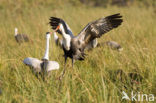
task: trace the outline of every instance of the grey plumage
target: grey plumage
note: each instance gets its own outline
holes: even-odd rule
[[[120,14],[116,14],[114,15],[108,16],[104,18],[101,18],[88,24],[76,37],[72,39],[71,44],[72,44],[74,45],[70,48],[73,49],[74,53],[73,58],[77,60],[82,59],[86,58],[85,57],[84,53],[84,49],[86,48],[88,43],[96,38],[98,38],[102,36],[104,34],[115,28],[116,28],[124,21],[121,18]]]
[[[105,41],[107,42],[100,43],[96,46],[101,47],[106,47],[106,46],[114,50],[120,51],[119,52],[123,50],[122,46],[118,43],[114,41]]]
[[[45,70],[48,72],[52,71],[50,70],[55,70],[59,69],[59,64],[55,61],[50,61],[46,59],[38,60],[40,59],[29,57],[28,57],[24,59],[23,62],[23,63],[32,68],[33,72],[38,73],[40,73],[44,71]]]
[[[107,41],[106,44],[107,46],[113,49],[120,51],[124,50],[123,49],[121,46],[121,45],[114,41]]]
[[[19,43],[25,42],[29,42],[29,39],[27,35],[23,34],[17,34],[15,37],[16,41]]]
[[[124,21],[120,18],[123,17],[119,14],[115,14],[115,15],[108,16],[104,18],[101,18],[88,24],[78,35],[75,39],[75,41],[78,41],[76,42],[80,41],[82,43],[80,43],[82,51],[85,47],[86,47],[88,43],[96,38],[99,38],[104,34],[115,28],[116,28]]]

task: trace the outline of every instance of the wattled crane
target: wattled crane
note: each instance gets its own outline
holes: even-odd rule
[[[117,28],[123,22],[122,17],[119,13],[117,14],[111,15],[104,18],[101,18],[95,21],[93,21],[87,24],[81,32],[76,36],[74,36],[71,30],[67,24],[62,19],[55,17],[51,17],[49,22],[52,27],[52,29],[61,34],[62,34],[63,40],[63,46],[65,61],[65,65],[68,57],[72,59],[72,68],[75,60],[80,60],[80,61],[85,59],[85,55],[84,51],[89,43],[96,39],[97,38],[99,38],[104,34],[115,28]],[[62,74],[63,76],[65,72],[65,66]]]
[[[59,69],[59,65],[58,62],[54,61],[49,61],[49,42],[51,33],[49,32],[47,32],[46,35],[46,48],[44,56],[42,59],[43,60],[40,60],[36,58],[28,57],[23,60],[23,63],[27,65],[32,68],[35,73],[40,73],[45,72],[43,73],[49,72],[53,70],[58,70]]]

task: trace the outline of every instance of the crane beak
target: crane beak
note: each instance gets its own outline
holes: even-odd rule
[[[55,30],[56,31],[60,28],[59,24]]]

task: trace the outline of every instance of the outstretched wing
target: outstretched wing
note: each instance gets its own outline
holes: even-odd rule
[[[122,17],[119,13],[117,14],[115,14],[110,16],[104,17],[106,18],[101,18],[88,24],[79,34],[79,35],[75,37],[75,40],[79,42],[78,44],[81,46],[81,49],[84,49],[88,44],[89,43],[96,38],[98,38],[102,36],[104,34],[115,28],[116,28],[123,22]]]
[[[28,65],[28,66],[33,68],[34,72],[41,72],[42,68],[42,66],[41,66],[43,62],[43,61],[37,59],[37,58],[27,57],[29,58],[25,58],[23,61],[24,64]],[[56,70],[59,69],[59,64],[55,61],[48,61],[47,66],[47,70],[48,72],[52,70]]]
[[[29,66],[30,67],[32,67],[35,72],[41,72],[41,65],[43,61],[40,60],[36,58],[28,57],[24,59],[23,62],[25,64]]]
[[[65,24],[65,21],[59,18],[55,17],[51,17],[49,20],[51,21],[49,22],[52,27],[53,30],[55,30],[59,24],[60,23],[62,23],[65,31],[66,33],[67,34],[68,34],[73,37],[73,34],[70,28],[66,22]],[[58,29],[59,30],[55,31],[61,34],[63,33]]]
[[[47,68],[47,70],[48,72],[52,70],[58,70],[59,69],[59,65],[58,62],[54,61],[48,61]]]

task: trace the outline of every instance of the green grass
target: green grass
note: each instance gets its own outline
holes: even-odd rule
[[[17,0],[17,3],[9,1],[2,0],[0,4],[0,89],[2,92],[0,96],[0,103],[121,103],[122,91],[123,90],[130,94],[132,90],[138,92],[149,94],[156,94],[156,53],[155,55],[156,47],[156,19],[155,21],[156,13],[155,15],[152,8],[140,8],[135,6],[127,8],[110,7],[106,8],[97,8],[81,6],[80,7],[69,4],[62,5],[63,3],[59,0],[58,5],[53,5],[57,2],[51,2],[47,0],[45,3],[40,1],[32,2],[28,2]],[[97,48],[91,51],[87,52],[88,55],[85,61],[81,62],[77,61],[73,70],[71,66],[71,60],[68,59],[66,74],[61,83],[56,78],[59,76],[63,69],[64,60],[63,56],[63,51],[54,44],[53,36],[51,39],[50,48],[50,60],[58,61],[60,65],[60,70],[51,72],[52,76],[45,82],[36,78],[29,68],[22,62],[25,57],[31,57],[42,58],[44,54],[45,44],[45,34],[48,30],[52,31],[48,24],[50,16],[56,16],[64,19],[69,24],[72,29],[74,34],[77,35],[84,26],[89,22],[108,15],[114,14],[115,13],[122,13],[124,22],[120,27],[111,31],[98,40],[101,42],[111,40],[116,41],[121,44],[124,49],[121,53],[112,50],[106,47]],[[126,73],[133,72],[137,72],[143,77],[143,81],[139,84],[134,84],[133,87],[130,83],[130,77],[123,82],[117,76],[116,71],[120,69]],[[14,38],[14,27],[18,28],[20,33],[27,33],[34,43],[25,43],[21,45],[17,44]]]

